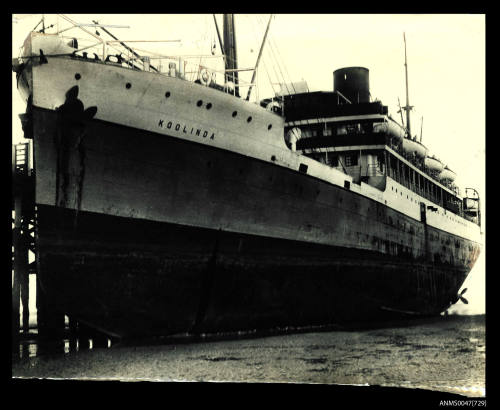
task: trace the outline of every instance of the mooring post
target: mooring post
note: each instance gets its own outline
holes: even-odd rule
[[[68,317],[69,337],[69,350],[72,352],[77,351],[78,326],[78,324],[75,318],[71,316]]]
[[[19,273],[20,293],[23,311],[22,318],[22,330],[26,336],[29,332],[29,319],[30,315],[29,308],[29,271],[28,267],[29,263],[28,252],[27,224],[23,216],[23,223],[20,241],[20,247],[19,251],[20,263],[21,268]]]
[[[86,325],[80,322],[78,322],[78,338],[79,350],[86,350],[90,348],[90,341],[91,337],[90,330]]]
[[[41,350],[52,352],[60,352],[64,351],[64,341],[65,317],[64,313],[61,312],[51,303],[50,298],[43,290],[40,284],[40,278],[37,274],[37,291],[36,295],[37,317],[37,321],[38,333],[40,342],[39,346]]]
[[[14,206],[15,210],[15,216],[13,234],[14,257],[13,266],[12,300],[12,332],[13,342],[17,342],[19,338],[20,322],[20,272],[22,269],[21,257],[19,252],[21,239],[21,199],[19,195],[15,195],[15,202]],[[13,349],[15,344],[13,343]]]

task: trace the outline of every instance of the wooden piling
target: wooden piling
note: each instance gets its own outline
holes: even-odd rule
[[[70,352],[74,352],[77,351],[78,329],[78,323],[74,317],[70,316],[68,317],[69,337],[69,348]]]
[[[29,262],[28,253],[28,246],[27,242],[26,233],[24,230],[25,226],[23,226],[23,231],[21,236],[20,261],[21,270],[19,275],[20,287],[20,293],[22,306],[23,310],[22,319],[22,329],[23,333],[27,335],[29,332],[29,319],[30,315],[29,308],[29,275],[28,266]]]
[[[88,326],[81,322],[78,322],[78,326],[77,328],[78,334],[78,338],[79,350],[85,350],[90,348],[91,330]]]
[[[13,208],[15,215],[14,219],[13,238],[13,268],[14,274],[12,286],[12,333],[13,339],[17,341],[19,338],[20,324],[20,303],[22,299],[23,314],[22,327],[25,334],[29,333],[29,259],[28,255],[29,247],[29,222],[32,217],[34,206],[34,199],[32,196],[33,187],[32,180],[29,168],[29,143],[14,145],[12,150],[13,180]]]
[[[64,313],[57,309],[51,301],[49,297],[45,293],[40,285],[40,278],[37,274],[37,291],[36,295],[37,317],[37,324],[39,340],[39,345],[41,350],[51,352],[64,352],[64,343],[65,317]]]
[[[20,318],[20,273],[22,270],[22,266],[19,250],[21,223],[21,202],[20,198],[15,198],[15,217],[13,233],[13,245],[14,249],[13,262],[13,270],[12,297],[12,334],[13,342],[17,342],[19,338]]]

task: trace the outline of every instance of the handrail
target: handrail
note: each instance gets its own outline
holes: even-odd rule
[[[103,42],[103,59],[104,59],[106,54],[105,49],[105,45],[104,40],[97,35],[87,30],[82,27],[77,25],[77,23],[72,20],[68,17],[67,17],[62,14],[59,14],[57,15],[61,17],[72,24],[74,26],[70,28],[72,28],[76,27],[80,29],[86,33],[102,42]]]
[[[188,81],[195,81],[198,77],[185,78],[186,74],[197,74],[204,68],[213,73],[224,77],[227,73],[246,72],[253,72],[254,76],[250,82],[241,81],[237,86],[251,88],[258,85],[255,79],[256,67],[221,70],[205,66],[200,63],[184,61],[191,59],[225,59],[225,55],[202,54],[174,55],[157,54],[153,51],[142,50],[129,47],[124,43],[177,43],[183,41],[179,39],[151,40],[140,39],[128,40],[119,40],[104,29],[107,25],[102,25],[95,21],[91,24],[80,24],[64,14],[55,15],[70,23],[70,27],[66,27],[59,30],[59,24],[54,33],[64,39],[77,39],[80,47],[66,54],[56,54],[62,56],[71,54],[82,57],[81,53],[85,51],[94,52],[97,58],[107,63],[109,56],[114,55],[118,57],[115,63],[123,63],[132,68],[147,71],[154,70],[163,75],[171,75],[175,72],[176,76]],[[101,28],[113,38],[108,41],[85,27]],[[218,88],[228,93],[235,94],[235,88],[224,82]],[[67,33],[72,29],[78,29],[87,35],[73,37]],[[168,60],[184,65],[183,67],[172,72]],[[128,27],[126,26],[109,25],[109,27]],[[153,66],[149,61],[156,61],[155,65],[160,67]],[[46,54],[47,58],[56,55]],[[163,64],[166,59],[168,64]],[[83,59],[87,54],[83,53]],[[32,56],[23,56],[28,58]]]

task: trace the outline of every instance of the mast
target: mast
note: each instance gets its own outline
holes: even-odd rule
[[[404,42],[405,50],[405,66],[406,88],[406,106],[402,108],[406,111],[407,129],[408,136],[411,138],[410,117],[410,111],[413,107],[414,106],[410,106],[409,101],[408,80],[408,72],[407,61],[406,44],[405,33],[403,33]]]
[[[235,88],[235,95],[239,97],[238,76],[238,72],[236,71],[238,67],[237,61],[236,44],[234,21],[234,14],[223,14],[223,40],[225,60],[225,70],[232,70],[225,74],[225,80],[234,82]]]
[[[214,21],[217,35],[218,37],[219,45],[221,49],[221,52],[224,56],[224,49],[222,40],[220,34],[219,29],[216,18],[215,14],[213,14]]]
[[[120,44],[126,49],[131,52],[134,56],[139,58],[140,60],[141,58],[142,57],[138,54],[131,48],[124,43],[120,41],[119,40],[119,39],[106,29],[103,25],[99,25],[99,22],[96,20],[92,20],[95,25],[99,27],[112,38],[115,40],[119,41]],[[157,72],[160,71],[155,67],[151,65],[150,64],[150,68]]]
[[[404,127],[405,126],[402,112],[402,108],[400,104],[400,100],[398,96],[398,103],[399,111],[398,109],[397,113],[400,113],[401,119],[401,125]]]
[[[422,141],[422,137],[423,121],[423,117],[422,115],[421,122],[421,127],[420,134],[420,138],[419,142],[421,143]]]

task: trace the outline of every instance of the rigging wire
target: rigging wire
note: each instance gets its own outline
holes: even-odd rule
[[[282,79],[283,82],[286,83],[286,81],[283,76],[281,73],[281,75],[277,72],[276,67],[277,66],[280,70],[279,63],[272,49],[272,47],[268,47],[269,51],[268,54],[270,54],[270,58],[275,62],[275,64],[271,64],[271,66],[275,76],[277,82],[281,84],[282,83],[278,80]],[[274,92],[274,88],[273,86],[273,90]]]
[[[288,78],[289,83],[287,83],[287,80],[283,74],[281,69],[280,62],[284,60],[279,53],[279,48],[271,34],[269,37],[269,43],[270,47],[269,48],[273,54],[276,61],[281,74],[281,78],[283,78],[283,85],[287,93],[291,95],[290,91],[289,84],[294,93],[297,93],[293,82],[284,62],[282,64],[284,68],[283,70],[286,71]],[[305,120],[308,125],[312,124],[311,120],[307,119]],[[296,121],[292,121],[293,124],[296,125]],[[275,55],[278,54],[278,57]]]
[[[276,62],[277,67],[281,75],[276,77],[284,79],[283,80],[283,84],[287,92],[290,93],[290,90],[288,86],[286,77],[284,73],[283,72],[281,65],[285,65],[281,62],[281,58],[282,57],[278,56],[278,52],[277,50],[278,48],[272,36],[273,35],[269,36],[269,50],[270,50],[273,57]],[[295,90],[293,84],[290,79],[290,84],[294,92],[295,92]]]
[[[270,43],[276,50],[276,54],[278,54],[278,61],[284,61],[284,60],[281,55],[279,50],[279,46],[278,48],[275,41],[270,35]],[[288,71],[287,66],[287,65],[283,63],[284,70],[286,74],[287,75],[291,85],[294,92],[296,92],[295,88],[293,84],[292,79]]]
[[[277,93],[276,92],[274,88],[273,82],[270,76],[269,71],[265,62],[265,59],[262,60],[262,65],[263,67],[273,92],[273,93]],[[255,43],[258,44],[258,39],[257,34],[255,28],[255,24],[251,24],[253,35],[254,35]]]

